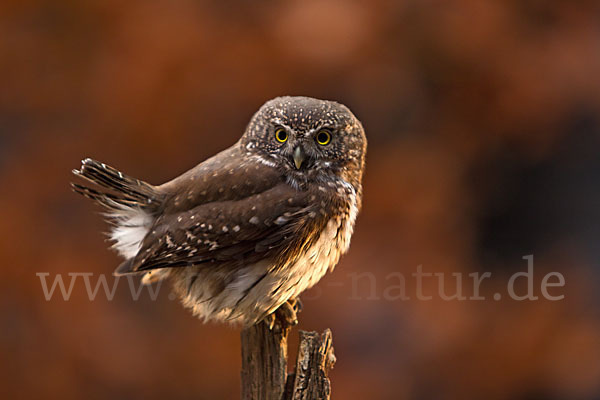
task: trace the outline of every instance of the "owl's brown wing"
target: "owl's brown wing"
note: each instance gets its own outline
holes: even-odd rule
[[[274,168],[260,161],[257,155],[249,155],[243,146],[238,143],[228,149],[210,158],[171,181],[156,188],[164,197],[162,214],[172,214],[189,210],[200,205],[209,203],[242,200],[252,195],[258,194],[273,188],[282,181],[280,173]]]
[[[309,244],[308,240],[317,236],[312,234],[321,230],[326,222],[318,208],[315,193],[298,191],[285,183],[280,183],[272,188],[260,193],[237,200],[228,200],[201,204],[187,211],[163,215],[157,219],[155,224],[144,240],[137,256],[123,264],[116,272],[127,273],[162,268],[194,266],[235,262],[248,265],[266,258],[273,259],[276,264],[280,256],[292,257]]]

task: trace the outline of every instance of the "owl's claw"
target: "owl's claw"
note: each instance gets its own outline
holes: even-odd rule
[[[303,309],[303,304],[300,298],[291,298],[293,299],[289,299],[288,302],[293,308],[296,313],[298,313],[302,311]]]
[[[272,331],[274,327],[276,319],[275,313],[271,313],[264,318],[264,323],[267,324],[268,328]]]
[[[297,314],[296,312],[295,305],[293,305],[288,301],[280,306],[275,312],[276,318],[280,321],[281,325],[285,327],[289,327],[294,326],[298,324]]]
[[[302,304],[299,299],[294,298],[289,300],[281,305],[278,309],[264,318],[264,322],[266,323],[270,330],[278,329],[286,329],[294,326],[298,324],[297,313],[302,310]]]

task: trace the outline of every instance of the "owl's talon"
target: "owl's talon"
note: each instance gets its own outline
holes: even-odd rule
[[[288,300],[288,302],[293,308],[296,313],[298,313],[302,311],[303,309],[303,304],[300,298],[292,298]]]
[[[269,330],[273,331],[274,326],[276,321],[276,318],[275,313],[271,313],[264,318],[264,323],[268,326]]]
[[[294,326],[298,324],[297,311],[296,307],[297,303],[295,299],[289,300],[281,305],[274,313],[280,323],[284,327],[290,327]]]

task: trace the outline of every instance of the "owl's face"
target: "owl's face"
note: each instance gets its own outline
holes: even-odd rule
[[[353,184],[360,184],[366,148],[366,138],[361,124],[348,108],[338,103],[303,97],[280,97],[267,102],[253,117],[242,139],[242,144],[251,153],[257,155],[262,162],[277,168],[293,183],[300,184],[313,181],[326,181],[334,177],[341,177]]]

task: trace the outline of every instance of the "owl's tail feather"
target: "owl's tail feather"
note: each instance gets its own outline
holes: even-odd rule
[[[90,199],[112,211],[127,208],[137,208],[146,211],[152,211],[158,207],[162,201],[161,196],[154,186],[124,174],[112,167],[89,158],[82,161],[82,167],[78,170],[73,170],[73,173],[98,187],[99,188],[93,188],[87,185],[72,183],[71,185],[74,191]]]

